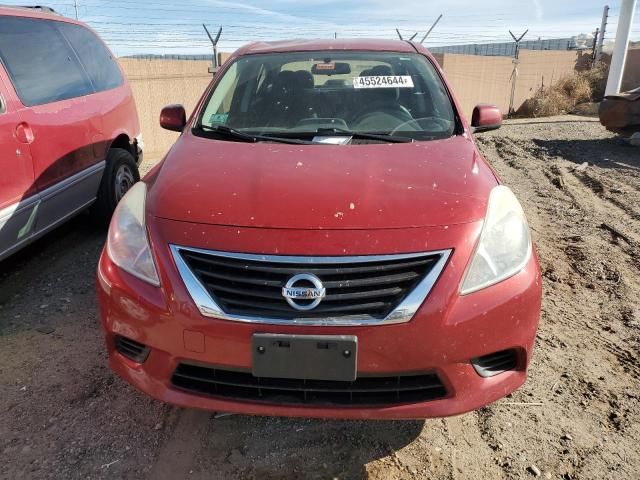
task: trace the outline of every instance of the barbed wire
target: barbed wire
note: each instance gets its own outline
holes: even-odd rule
[[[160,51],[166,48],[170,50],[207,51],[211,46],[201,27],[203,22],[225,27],[220,46],[221,51],[234,49],[241,45],[252,41],[275,40],[288,38],[357,37],[396,38],[395,26],[409,38],[422,23],[424,32],[435,17],[430,13],[417,13],[410,18],[402,17],[400,13],[380,21],[374,10],[368,18],[349,20],[348,24],[340,13],[317,12],[303,16],[245,5],[226,4],[219,2],[207,7],[196,0],[182,0],[179,4],[166,0],[156,0],[142,4],[132,0],[78,0],[77,5],[80,19],[94,28],[117,54],[135,49]],[[508,29],[523,29],[529,27],[506,11],[483,11],[479,16],[464,12],[445,13],[445,20],[452,20],[448,24],[443,22],[431,34],[427,43],[429,47],[466,46],[509,43]],[[602,12],[600,6],[581,9],[582,20],[561,26],[547,25],[531,29],[526,38],[543,41],[563,41],[580,33],[592,34],[599,25]],[[70,0],[44,0],[63,15],[75,17],[76,3]],[[610,11],[604,42],[615,39],[619,11],[614,7]],[[640,10],[632,26],[632,36],[640,38]],[[461,30],[457,27],[467,19],[473,19],[474,23]],[[298,19],[297,25],[283,25],[283,19]],[[9,1],[4,3],[25,4],[24,0]],[[268,19],[276,19],[276,24]]]

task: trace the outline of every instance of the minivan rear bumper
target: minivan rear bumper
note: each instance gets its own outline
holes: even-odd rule
[[[174,265],[168,248],[155,248],[163,287],[155,288],[120,270],[103,251],[98,270],[98,297],[111,368],[123,378],[142,391],[160,400],[185,407],[249,414],[351,419],[410,419],[456,415],[479,408],[514,391],[525,382],[540,313],[541,285],[539,266],[535,254],[520,273],[492,287],[464,296],[458,295],[458,289],[473,243],[467,239],[477,237],[478,225],[451,226],[451,234],[467,240],[454,244],[444,238],[454,249],[454,254],[429,296],[412,320],[404,324],[357,327],[290,326],[244,323],[203,317],[187,293]],[[251,372],[252,352],[251,340],[254,333],[269,333],[315,335],[352,335],[358,338],[358,376],[397,376],[435,372],[447,391],[443,396],[434,400],[382,405],[321,405],[293,404],[275,401],[266,402],[208,394],[184,389],[173,384],[172,378],[178,366],[185,363],[232,371]],[[513,351],[518,361],[507,371],[488,378],[481,376],[471,363],[473,359],[505,350]],[[120,335],[150,349],[144,363],[133,362],[116,349],[116,339]]]

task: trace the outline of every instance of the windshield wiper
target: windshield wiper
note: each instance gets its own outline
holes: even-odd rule
[[[373,140],[388,143],[406,143],[413,142],[413,138],[392,135],[385,133],[367,133],[350,131],[346,129],[336,128],[320,128],[312,133],[308,133],[290,134],[286,132],[287,137],[271,136],[273,135],[248,134],[224,125],[210,126],[199,124],[194,128],[204,131],[213,133],[223,137],[249,143],[255,143],[261,141],[266,141],[289,144],[315,145],[319,143],[308,140],[304,140],[300,137],[317,136],[346,136],[354,139]]]
[[[304,140],[289,138],[284,138],[272,136],[254,135],[245,133],[223,125],[210,126],[199,124],[194,128],[204,131],[214,133],[224,138],[227,138],[249,143],[255,143],[261,141],[265,141],[289,144],[314,144],[314,142]]]
[[[368,133],[352,131],[345,129],[332,127],[330,128],[321,128],[317,129],[316,134],[319,136],[349,136],[355,139],[371,140],[375,140],[390,143],[408,143],[413,142],[413,139],[408,137],[397,136],[385,133]]]

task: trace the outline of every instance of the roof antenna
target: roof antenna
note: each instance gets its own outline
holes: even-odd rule
[[[410,37],[409,41],[413,41],[418,34],[418,32],[417,32],[411,37]]]
[[[398,28],[396,28],[396,31],[400,40],[404,40],[404,39],[401,34]]]
[[[220,38],[222,31],[222,26],[220,27],[215,39],[215,41],[213,38],[205,24],[202,25],[209,38],[212,44],[213,48],[213,52],[212,67],[209,68],[209,73],[214,74],[220,69],[219,63],[217,47],[218,42]]]
[[[439,22],[443,16],[443,14],[440,14],[440,15],[432,25],[430,28],[421,40],[420,42],[422,45],[432,31]]]

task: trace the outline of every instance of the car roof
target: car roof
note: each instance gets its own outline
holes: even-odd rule
[[[242,55],[287,52],[324,51],[328,50],[347,51],[373,51],[407,53],[415,53],[416,49],[413,44],[407,41],[378,39],[326,39],[306,40],[300,39],[269,42],[258,42],[252,43],[240,48],[236,53]]]
[[[61,21],[81,25],[87,27],[84,23],[75,20],[64,16],[46,7],[28,7],[20,6],[0,5],[0,16],[8,16],[30,18],[34,18]]]

